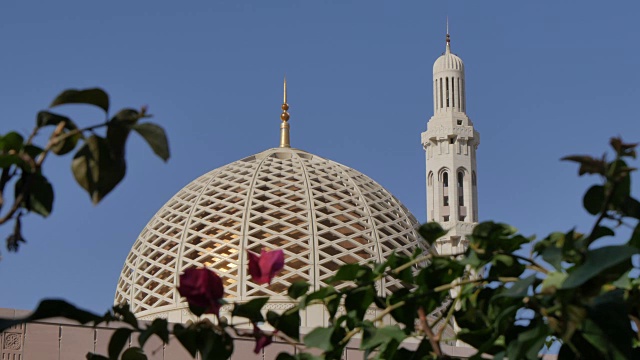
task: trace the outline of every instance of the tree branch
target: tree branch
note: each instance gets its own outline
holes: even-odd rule
[[[440,346],[439,342],[432,330],[429,326],[427,322],[426,315],[423,307],[419,307],[418,312],[421,328],[427,336],[432,347],[437,356],[439,357],[443,355]]]

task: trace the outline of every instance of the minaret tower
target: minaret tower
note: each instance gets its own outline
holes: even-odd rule
[[[464,66],[463,61],[450,50],[450,37],[447,24],[446,46],[444,54],[437,59],[433,66],[433,90],[434,114],[428,122],[426,131],[421,134],[422,145],[426,153],[427,205],[427,220],[439,222],[445,229],[450,229],[446,236],[437,241],[436,250],[441,254],[458,254],[466,249],[467,239],[478,219],[476,150],[480,142],[480,137],[466,113],[466,100]]]

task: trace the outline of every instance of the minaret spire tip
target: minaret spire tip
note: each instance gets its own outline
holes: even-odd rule
[[[289,107],[287,101],[287,86],[286,75],[285,73],[283,84],[283,103],[281,107],[283,111],[280,117],[282,121],[280,127],[281,130],[280,135],[280,148],[290,148],[290,137],[289,132],[290,126],[288,122],[290,117],[288,111]]]
[[[449,20],[447,15],[446,20],[446,52],[449,53],[450,53],[450,41],[449,24]]]

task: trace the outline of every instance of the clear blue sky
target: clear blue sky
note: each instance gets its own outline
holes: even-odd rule
[[[56,195],[53,216],[43,221],[32,215],[25,222],[27,244],[15,255],[2,249],[0,307],[31,309],[42,297],[63,297],[96,311],[105,311],[111,304],[124,259],[142,228],[156,211],[181,188],[204,172],[277,145],[283,73],[288,77],[293,146],[358,169],[389,189],[421,220],[425,220],[425,164],[419,137],[432,113],[431,75],[433,62],[444,50],[445,17],[449,15],[453,49],[466,63],[468,114],[483,137],[478,152],[479,217],[509,222],[528,234],[588,227],[592,218],[581,209],[581,196],[593,179],[577,179],[577,166],[557,160],[564,155],[576,153],[602,154],[611,135],[621,135],[628,141],[640,141],[640,46],[639,2],[480,1],[188,1],[72,1],[1,1],[0,15],[0,134],[15,129],[28,134],[38,113],[64,88],[102,87],[112,95],[112,110],[146,104],[170,136],[172,159],[165,165],[136,137],[128,146],[129,171],[123,183],[96,208],[74,181],[69,170],[71,157],[47,159],[45,172],[54,184]],[[103,120],[101,112],[68,107],[59,111],[75,116],[78,123],[88,125]],[[9,234],[10,226],[0,228],[2,241]]]

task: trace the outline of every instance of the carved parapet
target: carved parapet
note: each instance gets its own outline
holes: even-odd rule
[[[477,131],[476,132],[472,126],[451,126],[440,124],[428,124],[428,128],[426,132],[422,133],[422,143],[424,144],[426,141],[441,138],[445,138],[453,135],[457,136],[461,138],[465,138],[469,139],[474,138],[479,135]]]

